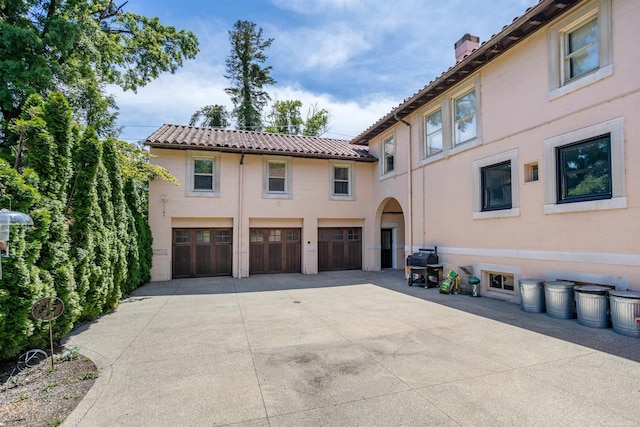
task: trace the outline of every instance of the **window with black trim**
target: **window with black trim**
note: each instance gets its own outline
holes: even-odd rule
[[[611,136],[608,134],[556,148],[557,172],[557,203],[567,203],[593,200],[612,199]]]
[[[504,162],[484,167],[481,168],[482,202],[482,211],[489,211],[505,209],[512,209],[512,196],[511,161]]]

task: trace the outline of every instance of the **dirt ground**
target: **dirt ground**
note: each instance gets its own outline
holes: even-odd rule
[[[16,360],[0,364],[0,427],[27,426],[59,426],[73,410],[91,387],[98,376],[98,372],[92,361],[78,353],[75,348],[67,349],[60,348],[55,350],[54,367],[51,367],[51,358],[44,359],[42,353],[30,354],[30,360]]]

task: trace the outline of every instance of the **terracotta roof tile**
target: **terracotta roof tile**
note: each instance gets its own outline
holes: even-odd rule
[[[369,153],[368,148],[349,144],[348,141],[327,138],[235,130],[169,124],[165,124],[150,135],[145,141],[145,145],[161,148],[184,149],[197,149],[215,151],[238,152],[244,152],[248,154],[278,154],[299,157],[346,159],[357,161],[376,161],[377,159]]]

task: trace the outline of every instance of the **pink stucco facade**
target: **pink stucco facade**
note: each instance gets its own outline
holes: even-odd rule
[[[150,221],[154,236],[153,280],[171,279],[171,228],[228,226],[234,228],[233,275],[240,278],[249,275],[249,228],[298,226],[302,231],[302,274],[318,273],[318,226],[363,227],[362,269],[381,269],[381,229],[391,230],[392,268],[403,268],[405,257],[423,246],[437,246],[446,271],[469,267],[482,281],[482,292],[487,296],[519,302],[519,290],[493,287],[490,282],[497,275],[509,276],[515,283],[521,278],[565,279],[640,291],[640,82],[637,25],[640,20],[640,2],[624,0],[583,1],[466,76],[452,84],[441,82],[446,88],[390,126],[372,130],[354,143],[367,144],[371,153],[380,160],[376,163],[352,161],[354,196],[349,200],[331,199],[331,160],[291,158],[291,195],[286,198],[266,198],[263,193],[264,155],[246,155],[241,167],[241,154],[219,153],[219,193],[214,197],[188,196],[188,151],[151,148],[157,163],[165,167],[181,181],[180,187],[154,180],[150,186]],[[610,140],[610,198],[560,202],[558,184],[558,150],[605,135]],[[597,67],[581,76],[563,77],[563,38],[586,22],[596,22],[599,31]],[[510,170],[510,205],[496,210],[484,210],[483,175],[489,166],[509,164]],[[474,95],[473,129],[466,128],[465,142],[456,144],[456,108],[469,92]],[[428,155],[425,145],[425,118],[438,111],[442,113],[442,152]],[[382,146],[393,140],[393,169],[389,172]],[[550,7],[546,1],[535,7]]]

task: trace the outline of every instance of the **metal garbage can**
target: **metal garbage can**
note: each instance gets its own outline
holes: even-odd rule
[[[540,279],[519,279],[519,285],[521,297],[521,309],[526,312],[540,313],[545,311],[544,281]]]
[[[567,281],[549,281],[544,283],[545,302],[546,314],[551,317],[562,319],[571,319],[575,317],[574,300],[574,289],[575,283]]]
[[[577,320],[578,323],[584,326],[596,328],[607,328],[610,326],[609,313],[609,305],[608,292],[610,288],[603,286],[586,285],[584,286],[574,286]]]
[[[640,325],[636,320],[640,315],[640,292],[628,291],[618,291],[610,290],[609,295],[610,309],[612,324],[614,332],[624,335],[635,337],[640,337]]]

